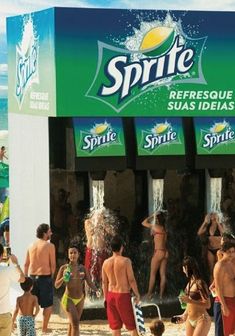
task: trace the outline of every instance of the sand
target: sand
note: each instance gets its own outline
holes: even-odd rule
[[[107,336],[111,335],[108,325],[106,320],[94,320],[90,321],[81,321],[80,326],[80,336]],[[39,321],[36,322],[36,330],[38,336],[44,335],[55,336],[67,336],[67,319],[59,317],[59,315],[52,315],[49,326],[52,330],[52,332],[48,334],[43,334],[40,330],[41,322]],[[163,336],[185,336],[185,324],[180,325],[176,325],[171,323],[169,319],[163,319],[165,326],[166,330]],[[149,328],[148,327],[151,321],[150,319],[146,319],[145,323],[147,330],[146,336],[150,336]],[[214,336],[214,323],[212,323],[210,331],[208,336]],[[122,336],[127,336],[130,334],[123,329]],[[19,334],[15,331],[12,335],[16,336]]]

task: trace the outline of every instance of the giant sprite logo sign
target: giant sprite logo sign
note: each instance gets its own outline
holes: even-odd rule
[[[141,24],[139,31],[135,30],[135,35],[128,37],[123,43],[125,48],[118,48],[98,41],[98,61],[97,70],[93,81],[86,95],[104,102],[117,112],[120,112],[125,106],[145,92],[149,90],[157,90],[162,86],[166,86],[177,83],[206,83],[201,68],[201,63],[202,51],[207,37],[196,39],[190,38],[184,34],[180,22],[175,22],[168,14],[164,22],[156,21]]]
[[[39,83],[38,72],[38,55],[39,51],[38,40],[33,23],[32,16],[25,16],[24,25],[23,23],[22,39],[20,43],[16,47],[16,81],[15,92],[16,98],[18,102],[19,108],[21,108],[25,95],[28,89],[32,83]]]

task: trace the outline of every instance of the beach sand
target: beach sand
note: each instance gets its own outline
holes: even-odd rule
[[[106,320],[95,320],[89,321],[81,321],[80,326],[80,336],[110,336],[111,334]],[[53,336],[67,336],[67,332],[68,320],[64,318],[62,318],[58,315],[52,315],[49,326],[52,330],[52,332],[47,334],[43,334],[40,330],[41,324],[40,320],[36,322],[36,330],[38,336],[46,335]],[[163,336],[185,336],[185,324],[178,325],[172,324],[169,319],[163,319],[165,326],[166,330]],[[148,327],[152,319],[146,319],[145,323],[147,331],[146,336],[150,336],[149,328]],[[210,336],[214,336],[214,323],[212,323],[210,331],[208,335]],[[130,334],[123,329],[122,336],[127,336]],[[17,331],[13,331],[12,335],[17,336]]]

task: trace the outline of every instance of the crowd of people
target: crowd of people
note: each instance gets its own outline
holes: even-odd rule
[[[0,297],[0,336],[9,336],[17,321],[19,335],[35,335],[35,318],[39,311],[39,306],[43,309],[42,332],[46,333],[50,332],[48,325],[52,313],[54,290],[64,286],[64,292],[60,303],[68,317],[68,336],[79,336],[79,325],[83,309],[86,292],[85,288],[89,287],[99,297],[103,297],[109,325],[113,336],[120,336],[123,324],[132,336],[138,335],[131,298],[133,294],[137,305],[141,300],[152,300],[156,286],[157,272],[160,276],[159,295],[161,303],[167,286],[166,271],[169,254],[168,245],[167,212],[159,211],[143,220],[142,225],[148,229],[153,240],[154,249],[150,265],[149,283],[146,295],[141,298],[136,279],[130,258],[123,255],[125,244],[123,237],[114,228],[103,225],[105,215],[104,211],[100,211],[85,220],[84,226],[87,242],[85,257],[81,258],[81,251],[79,239],[75,238],[70,241],[66,254],[67,262],[60,266],[57,273],[56,268],[56,246],[51,242],[52,230],[48,224],[42,224],[38,226],[36,233],[37,240],[30,245],[27,251],[23,271],[13,253],[9,257],[12,267],[0,267],[0,287],[3,293]],[[213,213],[206,216],[198,231],[200,237],[206,236],[206,253],[210,278],[210,283],[206,282],[201,273],[200,268],[195,258],[191,256],[185,256],[182,261],[182,269],[187,279],[187,285],[179,298],[181,303],[187,304],[184,313],[173,318],[176,323],[185,323],[186,329],[186,336],[207,336],[210,329],[211,319],[207,311],[213,302],[214,310],[215,336],[229,336],[235,334],[235,240],[233,235],[225,231],[217,214]],[[11,318],[9,295],[11,281],[19,281],[24,294],[17,298],[13,318]],[[162,321],[156,319],[151,325],[150,330],[153,335],[161,336],[164,332],[164,325]],[[2,260],[4,249],[0,243],[0,261]],[[109,246],[110,250],[107,249],[105,237],[110,237]],[[99,235],[99,230],[104,230],[103,234]],[[211,299],[210,291],[216,299]],[[95,267],[90,267],[93,260]]]

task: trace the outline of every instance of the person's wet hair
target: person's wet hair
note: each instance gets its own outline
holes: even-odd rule
[[[39,225],[36,231],[36,237],[39,238],[43,238],[44,233],[47,233],[49,229],[50,228],[48,224],[43,223]]]
[[[80,238],[78,237],[74,237],[74,238],[70,240],[68,247],[68,249],[71,248],[76,248],[78,251],[79,253],[80,249]]]
[[[124,246],[124,244],[123,240],[120,236],[116,235],[118,236],[114,236],[110,243],[111,248],[113,252],[119,252],[122,246]]]
[[[31,288],[33,285],[33,280],[29,277],[25,277],[25,281],[22,283],[20,283],[20,285],[23,291],[28,292]]]
[[[208,295],[208,291],[206,286],[202,278],[200,271],[199,266],[195,258],[190,256],[185,256],[183,259],[182,266],[185,267],[186,272],[187,274],[187,278],[190,280],[193,276],[196,281],[199,280],[198,283],[198,287],[201,291],[203,297],[206,299]],[[199,284],[200,282],[200,286]]]
[[[0,256],[2,256],[4,251],[4,248],[2,244],[0,244]]]
[[[160,336],[164,333],[165,329],[164,323],[160,320],[157,319],[153,321],[152,322],[150,326],[150,329],[151,333],[155,336]]]
[[[159,224],[160,225],[164,227],[165,227],[167,218],[167,212],[165,211],[158,211],[156,214],[157,219]]]
[[[224,252],[228,251],[230,248],[235,248],[235,242],[233,241],[229,241],[225,242],[222,244],[221,251]]]
[[[182,266],[186,268],[188,278],[192,278],[190,277],[194,276],[196,280],[201,278],[200,270],[199,272],[199,267],[197,262],[194,257],[189,256],[185,256],[183,259]]]

